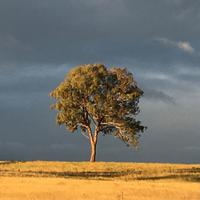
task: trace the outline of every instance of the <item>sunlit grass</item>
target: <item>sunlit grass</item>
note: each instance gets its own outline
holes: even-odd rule
[[[177,164],[137,163],[125,163],[99,162],[95,163],[81,162],[47,162],[43,161],[27,162],[10,162],[2,161],[0,164],[0,199],[3,200],[11,199],[22,200],[29,199],[27,200],[53,199],[57,200],[72,199],[86,199],[90,200],[97,199],[112,199],[110,200],[125,199],[144,200],[149,199],[153,200],[168,199],[180,200],[187,199],[200,199],[200,165]]]

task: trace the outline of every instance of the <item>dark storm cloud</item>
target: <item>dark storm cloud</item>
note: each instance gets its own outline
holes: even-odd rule
[[[0,51],[1,65],[11,64],[36,63],[52,64],[94,62],[96,61],[117,62],[124,58],[129,58],[144,62],[161,62],[165,60],[179,61],[183,59],[188,62],[199,62],[199,58],[194,59],[190,58],[185,59],[181,52],[172,52],[153,42],[156,37],[162,37],[177,41],[188,41],[196,47],[198,44],[198,40],[200,27],[199,22],[199,12],[200,3],[197,1],[179,1],[175,0],[167,1],[162,1],[154,0],[150,1],[138,0],[134,1],[128,0],[104,1],[106,0],[94,1],[70,0],[66,1],[62,0],[57,1],[49,0],[40,1],[24,0],[15,1],[7,0],[0,0]]]
[[[162,101],[168,103],[175,104],[175,102],[174,98],[166,94],[162,91],[149,89],[150,88],[143,88],[144,92],[145,90],[144,98],[147,98],[149,100],[150,98],[150,100],[152,99],[154,101]]]
[[[52,88],[56,87],[63,77],[63,72],[66,73],[67,71],[67,65],[64,70],[61,66],[59,69],[51,70],[47,70],[48,68],[43,67],[43,70],[36,70],[29,68],[30,69],[25,69],[22,71],[17,72],[17,70],[14,70],[10,72],[5,72],[0,75],[0,90],[2,94],[13,95],[17,94],[24,95],[34,93],[44,93],[51,92],[49,91],[53,89]]]
[[[77,134],[66,134],[66,129],[55,126],[55,112],[50,111],[49,107],[51,102],[47,94],[61,82],[69,69],[77,64],[100,62],[110,66],[114,65],[127,67],[132,72],[139,85],[144,91],[144,97],[141,102],[141,119],[148,127],[148,131],[141,139],[141,148],[137,153],[125,147],[123,143],[111,137],[100,139],[98,150],[99,160],[148,161],[166,161],[195,162],[199,161],[199,150],[197,141],[199,141],[199,125],[198,121],[199,115],[199,81],[200,43],[199,39],[200,29],[200,0],[153,0],[149,1],[143,0],[49,0],[0,0],[0,119],[1,123],[0,134],[0,159],[27,159],[84,160],[88,158],[89,150],[88,141]]]

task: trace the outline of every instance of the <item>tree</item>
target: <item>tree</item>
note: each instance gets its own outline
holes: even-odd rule
[[[89,64],[79,66],[69,71],[64,80],[59,86],[50,93],[50,96],[55,98],[56,102],[50,107],[57,110],[57,123],[60,125],[64,124],[67,129],[71,132],[73,132],[80,128],[82,134],[89,139],[91,147],[91,154],[90,161],[94,162],[96,157],[96,148],[98,137],[100,133],[104,135],[112,134],[122,140],[128,145],[132,145],[136,147],[138,144],[139,133],[144,131],[145,127],[141,125],[141,122],[136,120],[135,117],[139,112],[139,106],[138,108],[139,99],[144,92],[138,88],[132,74],[125,68],[117,68],[119,67],[107,68],[101,64]]]

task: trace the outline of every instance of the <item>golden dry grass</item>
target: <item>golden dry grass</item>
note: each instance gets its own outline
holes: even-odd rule
[[[151,163],[147,164],[143,163],[113,163],[99,162],[101,163],[73,162],[69,163],[63,162],[50,162],[38,161],[36,162],[0,162],[0,199],[3,200],[13,199],[20,200],[47,200],[45,199],[54,200],[91,200],[95,199],[100,200],[106,199],[113,200],[148,200],[184,200],[188,199],[193,200],[200,200],[200,165],[170,164],[157,164]]]

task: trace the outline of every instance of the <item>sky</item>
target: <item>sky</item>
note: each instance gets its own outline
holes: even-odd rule
[[[96,63],[102,63],[109,67],[115,66],[126,67],[133,75],[139,87],[143,89],[144,95],[141,99],[139,104],[141,111],[137,117],[148,129],[141,136],[138,150],[127,147],[122,141],[111,136],[100,136],[97,151],[97,161],[158,162],[200,163],[200,157],[200,63],[200,0],[194,0],[86,0],[0,0],[0,160],[42,160],[83,161],[88,160],[90,152],[89,141],[79,133],[68,133],[64,127],[57,126],[55,122],[56,112],[50,110],[50,105],[53,101],[48,95],[64,78],[66,73],[73,67],[81,64]]]

